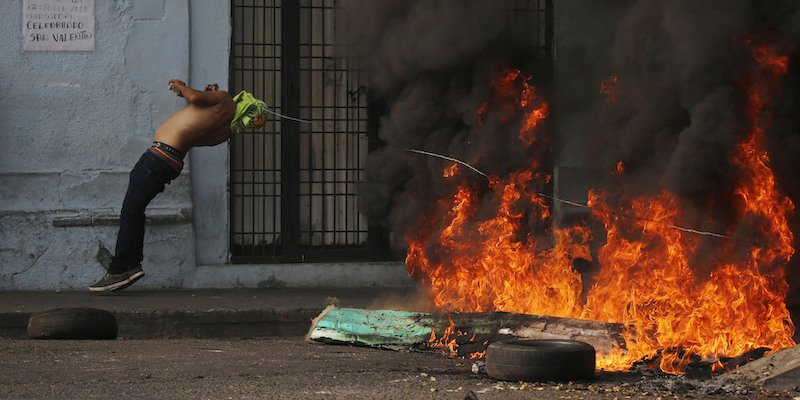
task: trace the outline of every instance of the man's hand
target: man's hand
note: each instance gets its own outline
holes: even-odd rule
[[[199,91],[188,86],[183,81],[176,79],[171,79],[169,82],[169,89],[174,92],[180,97],[185,99],[189,103],[201,107],[208,107],[218,104],[223,97],[231,98],[226,92],[222,92],[218,90],[217,84],[211,84],[207,85],[204,91]]]
[[[182,94],[181,88],[187,87],[183,81],[175,79],[173,79],[169,81],[169,90],[170,90],[176,93],[178,97],[183,97],[183,92]]]

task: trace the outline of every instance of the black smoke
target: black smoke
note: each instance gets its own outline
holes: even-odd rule
[[[750,37],[765,41],[784,42],[787,49],[798,42],[797,18],[800,5],[795,2],[719,1],[674,1],[666,2],[642,0],[633,2],[617,23],[617,33],[609,52],[609,68],[619,79],[619,90],[625,98],[615,104],[598,102],[593,111],[595,120],[602,122],[592,136],[609,166],[622,159],[628,167],[632,183],[640,187],[663,188],[703,203],[716,193],[724,192],[731,184],[730,154],[734,145],[747,128],[743,108],[746,93],[741,82],[752,65],[749,54],[741,42]],[[769,106],[766,111],[776,118],[768,135],[772,144],[786,141],[793,134],[781,130],[796,131],[796,116],[785,114],[786,98]],[[796,91],[786,84],[783,95],[793,97]],[[798,69],[793,64],[787,84],[793,81]]]
[[[490,120],[484,125],[477,124],[476,110],[489,98],[491,77],[504,67],[515,67],[531,75],[544,94],[572,100],[553,110],[554,160],[568,159],[576,149],[559,142],[581,143],[581,162],[603,171],[612,171],[620,160],[627,166],[623,185],[645,195],[668,190],[688,206],[689,224],[703,224],[710,208],[717,225],[696,227],[711,230],[728,230],[735,196],[730,193],[735,181],[729,155],[748,128],[742,107],[747,101],[743,78],[752,67],[751,55],[741,43],[743,37],[776,43],[790,55],[789,71],[779,97],[766,105],[768,150],[780,190],[796,203],[800,202],[800,182],[797,171],[800,161],[800,132],[798,55],[800,47],[800,2],[789,0],[768,1],[746,0],[608,1],[620,12],[598,13],[587,25],[571,24],[571,13],[582,8],[579,2],[552,2],[556,8],[555,27],[569,26],[569,36],[592,35],[598,31],[609,32],[608,37],[586,38],[601,48],[590,49],[600,56],[586,63],[551,63],[552,59],[531,41],[531,32],[546,31],[545,20],[522,21],[508,8],[519,2],[479,0],[381,0],[365,2],[352,0],[345,1],[340,23],[349,54],[360,59],[367,73],[372,97],[384,105],[377,139],[387,144],[370,155],[361,201],[363,212],[374,221],[381,221],[401,235],[452,189],[442,181],[441,169],[449,163],[402,150],[410,147],[443,154],[469,162],[488,174],[502,176],[525,166],[531,156],[516,138],[518,126]],[[599,90],[602,78],[616,75],[618,100],[610,103]],[[571,56],[572,49],[555,47],[555,60]],[[800,237],[800,220],[797,211],[792,218],[792,230]],[[600,2],[586,1],[585,9],[598,8]],[[474,185],[485,185],[481,176],[474,174]]]
[[[336,26],[344,26],[342,41],[347,44],[347,50],[367,71],[372,101],[384,105],[377,139],[386,145],[370,154],[367,169],[367,181],[361,192],[361,209],[373,221],[380,221],[401,235],[453,188],[443,182],[442,172],[451,162],[403,150],[410,148],[446,155],[469,163],[487,174],[501,176],[522,166],[530,156],[517,138],[520,123],[507,123],[490,116],[479,123],[476,112],[489,99],[491,79],[506,68],[517,68],[525,74],[546,78],[551,66],[541,47],[544,21],[534,10],[512,11],[515,1],[473,0],[380,0],[376,1],[346,1]],[[464,172],[464,178],[479,186],[487,184],[485,178],[474,172]]]
[[[702,237],[694,266],[702,266],[718,247],[737,246],[743,250],[762,243],[756,228],[768,222],[756,220],[735,221],[734,210],[739,199],[732,191],[738,180],[731,158],[735,146],[753,126],[746,112],[748,85],[758,78],[749,44],[768,44],[789,55],[788,74],[783,77],[779,87],[764,105],[760,127],[765,130],[771,168],[775,174],[779,191],[800,206],[800,113],[799,90],[800,64],[800,3],[793,1],[674,1],[640,0],[630,3],[616,23],[616,33],[608,52],[608,63],[603,67],[618,77],[618,102],[608,102],[600,95],[582,118],[593,123],[587,138],[601,168],[612,169],[616,162],[623,161],[627,168],[623,185],[639,193],[650,194],[666,190],[678,197],[687,211],[687,224],[694,228],[736,235],[740,241],[730,242],[713,238]],[[795,256],[786,271],[795,294],[800,286],[800,270]],[[790,217],[791,228],[795,235],[795,248],[800,248],[800,219],[796,210]],[[800,296],[794,294],[790,302],[800,307]],[[772,266],[762,266],[768,272]]]

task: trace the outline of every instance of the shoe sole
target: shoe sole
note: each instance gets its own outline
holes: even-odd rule
[[[94,292],[109,291],[117,291],[122,290],[128,287],[145,275],[143,271],[138,271],[126,279],[122,281],[117,282],[113,284],[101,287],[90,287],[89,290]]]
[[[130,286],[141,278],[145,275],[143,271],[139,273],[135,274],[128,279],[127,280],[128,282],[116,288],[110,290],[113,291],[119,291],[125,289]]]

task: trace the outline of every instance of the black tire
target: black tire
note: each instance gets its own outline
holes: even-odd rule
[[[542,339],[540,340],[507,340],[491,343],[487,349],[485,367],[488,375],[494,379],[510,381],[557,381],[555,382],[590,380],[594,377],[595,369],[595,349],[587,343],[569,340],[560,340]]]
[[[82,340],[86,339],[93,340],[116,339],[118,330],[118,324],[113,314],[107,311],[93,308],[63,308],[50,310],[35,314],[30,317],[27,328],[28,337],[32,339],[71,339]]]

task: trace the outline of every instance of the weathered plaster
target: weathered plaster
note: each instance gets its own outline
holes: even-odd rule
[[[229,259],[229,213],[228,194],[229,148],[226,143],[218,146],[193,149],[190,153],[192,164],[192,191],[195,207],[195,226],[197,245],[197,259],[199,264],[226,264]],[[228,90],[229,62],[231,31],[229,19],[218,17],[230,15],[230,1],[215,2],[191,3],[190,10],[191,63],[190,76],[192,85],[203,86],[209,83],[218,83],[221,90]]]
[[[152,140],[156,127],[186,102],[167,90],[167,80],[187,76],[189,69],[189,6],[187,1],[147,2],[143,19],[133,19],[134,5],[143,0],[95,1],[96,37],[95,52],[22,51],[22,40],[8,40],[0,51],[0,110],[0,147],[6,149],[0,162],[0,290],[60,289],[84,288],[101,277],[107,264],[98,254],[113,252],[118,226],[118,213],[127,185],[129,171]],[[190,172],[188,168],[152,204],[148,214],[153,222],[147,225],[144,267],[149,277],[142,280],[142,287],[172,287],[181,285],[186,274],[195,267],[195,255]],[[0,2],[0,34],[7,38],[21,38],[22,0]]]

